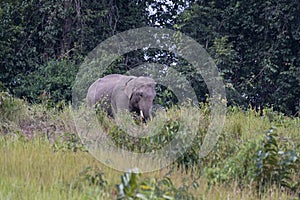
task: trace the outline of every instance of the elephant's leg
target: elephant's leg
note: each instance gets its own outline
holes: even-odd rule
[[[129,101],[128,97],[124,92],[124,86],[116,86],[113,91],[111,99],[112,105],[112,109],[115,115],[116,114],[119,112],[123,112],[127,110],[129,110]]]
[[[107,94],[106,96],[105,96],[99,100],[96,104],[96,108],[97,107],[99,106],[102,110],[108,114],[108,116],[114,117],[113,116],[112,108],[110,98]]]

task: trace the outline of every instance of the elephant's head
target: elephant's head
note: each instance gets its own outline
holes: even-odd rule
[[[152,78],[146,77],[140,76],[142,77],[137,77],[128,82],[125,88],[125,92],[129,99],[129,109],[131,112],[135,112],[139,114],[142,118],[146,120],[152,117],[151,115],[153,103],[156,94],[155,89],[155,82]]]

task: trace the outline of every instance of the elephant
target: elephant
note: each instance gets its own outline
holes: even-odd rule
[[[111,74],[97,80],[89,87],[86,98],[88,108],[91,107],[101,100],[101,107],[109,114],[107,115],[114,117],[119,111],[123,111],[127,110],[135,113],[139,116],[145,121],[152,118],[151,114],[153,105],[153,101],[156,95],[155,88],[156,83],[152,78],[143,76],[135,77],[137,76],[129,76],[118,74]]]

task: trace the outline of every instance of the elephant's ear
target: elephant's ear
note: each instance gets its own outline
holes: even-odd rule
[[[133,81],[137,78],[135,77],[132,78],[126,83],[125,87],[124,92],[129,99],[130,99],[135,89],[135,81]]]

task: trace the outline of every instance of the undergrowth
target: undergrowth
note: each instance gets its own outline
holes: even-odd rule
[[[237,107],[228,108],[225,125],[218,138],[218,142],[207,157],[200,157],[199,151],[205,137],[209,123],[209,105],[203,104],[198,108],[186,106],[173,107],[156,114],[155,118],[146,124],[132,121],[127,121],[132,125],[148,129],[151,134],[137,139],[115,124],[113,120],[107,117],[104,113],[98,112],[98,119],[116,145],[131,151],[142,152],[147,152],[160,149],[179,135],[183,141],[189,141],[187,137],[193,136],[192,143],[188,146],[182,145],[184,150],[179,152],[173,164],[159,172],[144,174],[129,172],[121,174],[107,168],[89,155],[84,140],[77,135],[73,117],[74,112],[69,104],[62,103],[56,107],[50,107],[41,105],[28,105],[25,101],[16,99],[5,93],[1,93],[0,98],[0,160],[0,199],[31,199],[35,198],[44,199],[110,199],[114,198],[125,199],[204,199],[208,198],[221,199],[223,197],[213,196],[209,193],[218,189],[221,195],[233,196],[238,193],[242,199],[248,199],[249,194],[257,196],[257,198],[266,199],[271,195],[283,199],[297,198],[300,187],[299,165],[300,139],[300,119],[288,117],[266,108],[264,116],[252,109],[245,111]],[[195,122],[193,126],[197,125],[193,134],[186,124],[191,121]],[[182,183],[187,177],[190,181],[187,186]],[[234,192],[229,192],[227,187],[232,188]]]

